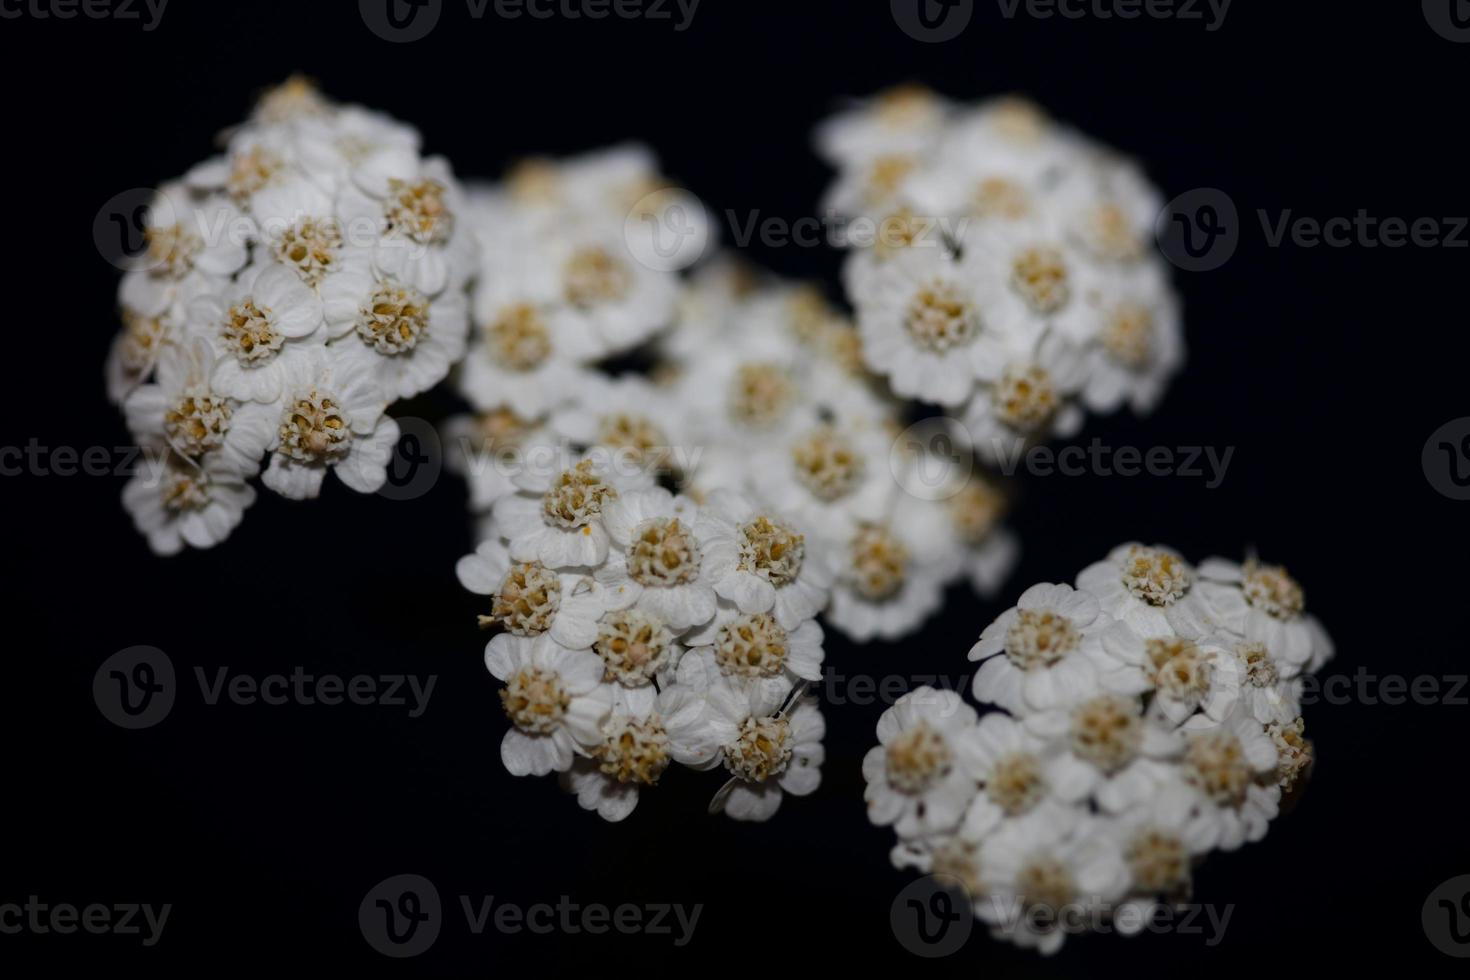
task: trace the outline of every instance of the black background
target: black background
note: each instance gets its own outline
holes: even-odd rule
[[[1092,419],[1082,437],[1119,445],[1236,447],[1224,485],[1174,477],[1029,479],[1013,519],[1026,544],[1021,567],[996,603],[956,588],[943,615],[905,643],[857,648],[833,637],[827,663],[849,675],[963,675],[972,638],[1032,581],[1065,581],[1121,540],[1167,541],[1193,559],[1247,549],[1288,564],[1340,648],[1329,673],[1465,674],[1465,508],[1430,488],[1419,455],[1434,428],[1465,413],[1464,249],[1268,248],[1255,212],[1412,218],[1464,215],[1463,101],[1470,51],[1431,32],[1417,3],[1309,4],[1238,0],[1216,33],[1197,22],[1005,19],[986,1],[959,40],[922,45],[898,30],[885,2],[703,3],[686,33],[663,21],[473,20],[452,0],[428,39],[390,46],[367,31],[354,3],[219,3],[173,0],[155,32],[120,21],[0,19],[5,145],[1,186],[5,445],[116,446],[128,438],[101,385],[117,275],[93,247],[90,224],[110,195],[178,174],[209,153],[216,131],[245,116],[255,92],[299,69],[332,94],[409,120],[463,177],[495,178],[519,155],[576,151],[634,137],[654,145],[669,172],[716,208],[793,219],[812,214],[830,175],[810,150],[810,128],[844,97],[915,79],[958,98],[1024,92],[1092,135],[1138,156],[1169,197],[1199,186],[1225,189],[1244,217],[1241,250],[1217,272],[1179,276],[1192,357],[1155,417]],[[152,557],[119,505],[119,478],[5,477],[6,842],[0,860],[0,901],[173,903],[158,946],[119,936],[0,936],[0,969],[37,976],[45,963],[216,973],[269,969],[481,975],[583,964],[613,977],[651,969],[906,970],[1021,977],[1284,975],[1388,953],[1408,975],[1444,975],[1459,965],[1425,941],[1419,908],[1440,881],[1470,871],[1462,806],[1467,706],[1316,705],[1306,716],[1321,759],[1306,798],[1257,845],[1212,857],[1196,878],[1199,901],[1236,907],[1223,944],[1207,949],[1201,936],[1087,937],[1047,961],[975,934],[957,956],[922,962],[894,941],[888,906],[910,877],[888,866],[892,834],[864,819],[860,767],[882,704],[831,704],[823,787],[759,826],[704,815],[719,776],[676,771],[620,826],[583,812],[549,780],[513,780],[497,759],[504,721],[482,662],[475,601],[456,585],[452,565],[470,546],[462,484],[447,476],[412,502],[355,496],[331,480],[321,501],[296,505],[265,494],[224,547],[165,560]],[[193,669],[438,675],[429,710],[417,720],[389,707],[205,707]],[[668,937],[469,935],[458,912],[461,893],[506,902],[703,903],[692,944],[675,950]],[[357,929],[357,903],[379,879],[411,871],[436,882],[450,920],[428,954],[400,964],[371,951]],[[157,728],[125,732],[100,717],[89,688],[103,658],[135,643],[167,650],[184,681],[179,703]],[[784,274],[821,279],[837,297],[835,253],[755,245],[745,257]],[[442,392],[411,407],[434,420],[457,408]]]

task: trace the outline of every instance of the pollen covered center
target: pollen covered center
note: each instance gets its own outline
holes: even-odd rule
[[[428,299],[418,289],[385,279],[377,285],[368,305],[361,309],[356,327],[359,337],[379,353],[387,355],[399,354],[414,349],[428,328]]]
[[[795,398],[796,388],[787,370],[779,364],[768,362],[749,362],[740,365],[731,383],[728,401],[729,412],[733,420],[750,428],[761,429],[771,428],[784,417]]]
[[[1054,314],[1067,304],[1072,294],[1067,267],[1060,251],[1050,246],[1033,246],[1021,250],[1013,259],[1010,280],[1012,286],[1034,313],[1042,315]]]
[[[1008,629],[1005,640],[1007,656],[1016,667],[1027,671],[1051,666],[1079,647],[1082,635],[1070,619],[1050,609],[1019,609],[1015,620]]]
[[[840,499],[853,491],[862,479],[865,469],[864,461],[847,437],[831,425],[823,424],[795,442],[791,450],[798,480],[814,495],[824,501],[830,502]]]
[[[1192,580],[1191,572],[1182,560],[1170,553],[1155,548],[1133,547],[1123,560],[1122,583],[1135,597],[1153,606],[1168,606],[1180,599],[1189,590]]]
[[[789,722],[784,717],[772,716],[760,718],[747,718],[742,724],[737,739],[724,748],[725,766],[737,778],[749,783],[761,783],[780,776],[786,769],[793,754]]]
[[[389,232],[405,236],[422,245],[442,243],[448,240],[453,230],[453,217],[444,200],[446,189],[441,182],[431,179],[408,181],[391,177],[388,182],[388,194],[384,208]]]
[[[553,348],[550,331],[538,310],[530,304],[520,303],[505,307],[485,329],[487,346],[496,363],[514,371],[529,371],[539,366],[551,355]]]
[[[305,217],[287,228],[273,244],[274,253],[280,262],[296,271],[303,282],[314,287],[319,285],[334,268],[343,240],[338,223],[332,218]]]
[[[672,645],[672,634],[661,622],[635,607],[606,614],[599,626],[598,638],[593,642],[593,649],[603,660],[607,674],[627,686],[641,686],[650,682],[667,661]]]
[[[650,587],[671,587],[691,583],[697,576],[700,564],[699,548],[691,529],[677,518],[651,518],[639,524],[628,547],[627,558],[630,577],[641,584]]]
[[[228,310],[222,332],[222,339],[225,345],[242,365],[250,365],[273,357],[285,343],[285,337],[276,328],[273,316],[268,308],[261,307],[251,298],[246,298]]]
[[[1222,806],[1237,806],[1244,801],[1252,778],[1252,772],[1238,738],[1229,732],[1216,730],[1193,735],[1186,748],[1184,758],[1185,779],[1213,802]]]
[[[632,273],[625,263],[601,247],[586,247],[577,250],[567,262],[564,272],[564,291],[567,302],[580,309],[591,309],[601,304],[618,302],[626,297],[632,286]]]
[[[1103,695],[1082,703],[1072,713],[1070,739],[1073,753],[1106,772],[1114,772],[1121,769],[1134,759],[1142,740],[1143,724],[1131,700],[1111,695]]]
[[[558,674],[535,667],[525,667],[517,673],[499,693],[506,714],[517,728],[529,734],[546,735],[554,731],[569,707],[571,699]]]
[[[888,529],[880,525],[862,525],[855,535],[850,548],[851,571],[854,587],[861,596],[870,601],[879,602],[892,598],[903,588],[910,557],[909,549]]]
[[[592,751],[600,772],[622,784],[655,785],[670,763],[669,740],[663,723],[656,716],[643,720],[617,715],[604,726],[604,741]]]
[[[602,481],[601,477],[594,471],[592,460],[583,460],[571,469],[564,470],[543,496],[543,514],[550,523],[565,529],[584,528],[600,515],[605,503],[617,497],[616,490]]]
[[[979,325],[977,312],[964,294],[952,283],[936,279],[920,287],[910,299],[903,321],[908,337],[921,349],[938,354],[969,344],[978,335]]]
[[[280,444],[277,451],[295,461],[309,463],[337,456],[345,452],[350,444],[351,433],[347,418],[335,396],[313,389],[286,407],[279,428]]]
[[[986,792],[988,797],[1009,816],[1019,816],[1029,811],[1042,800],[1047,790],[1039,760],[1029,752],[1018,752],[1003,757],[996,761],[986,782]]]
[[[788,634],[769,614],[742,615],[721,628],[714,649],[716,662],[724,672],[744,677],[765,678],[777,676],[784,668],[789,650]]]
[[[899,734],[888,746],[886,752],[888,782],[901,792],[913,795],[921,794],[948,775],[953,766],[954,754],[946,738],[926,722],[922,722]]]
[[[170,445],[187,456],[195,458],[220,445],[229,429],[232,410],[227,400],[215,397],[205,391],[192,391],[183,395],[164,413],[164,429]]]
[[[1152,312],[1146,305],[1131,302],[1121,304],[1106,314],[1099,339],[1104,350],[1112,359],[1125,367],[1136,370],[1147,366],[1152,356],[1154,326]]]
[[[1300,585],[1288,575],[1284,567],[1248,562],[1245,567],[1242,586],[1247,600],[1254,607],[1279,620],[1292,620],[1304,611],[1304,592]]]
[[[757,575],[778,588],[785,586],[796,580],[800,573],[805,553],[805,538],[786,525],[765,516],[760,516],[740,527],[741,548],[738,567],[742,571]]]
[[[536,636],[550,629],[561,602],[562,590],[559,576],[538,562],[512,564],[492,601],[492,611],[488,621],[502,625],[511,633],[522,636]]]

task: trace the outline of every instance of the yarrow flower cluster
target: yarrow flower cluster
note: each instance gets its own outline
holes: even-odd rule
[[[817,786],[823,720],[802,685],[820,678],[823,633],[816,616],[858,641],[907,636],[940,607],[946,585],[967,576],[986,595],[999,588],[1017,555],[1000,490],[977,474],[936,502],[906,493],[891,456],[903,413],[859,363],[856,331],[813,287],[761,277],[717,254],[686,276],[639,259],[625,228],[677,202],[646,149],[623,146],[564,161],[539,159],[518,165],[498,184],[471,187],[469,216],[482,258],[473,289],[473,335],[456,383],[475,411],[445,424],[450,466],[466,477],[483,544],[459,566],[462,583],[491,602],[480,622],[493,630],[486,663],[507,686],[504,762],[516,774],[559,772],[585,808],[621,820],[673,760],[695,768],[724,767],[731,778],[713,806],[741,819],[767,819],[787,792],[801,795]]]
[[[840,172],[826,199],[827,211],[848,221],[853,229],[843,280],[855,310],[863,362],[900,396],[959,410],[978,451],[995,461],[1034,441],[1075,435],[1085,411],[1111,412],[1126,403],[1141,415],[1152,411],[1184,357],[1179,308],[1162,257],[1148,246],[1163,201],[1135,164],[1048,119],[1038,106],[1010,97],[963,107],[912,85],[883,93],[825,122],[818,132],[817,149]]]
[[[255,498],[252,478],[289,499],[316,498],[328,470],[356,492],[381,488],[399,429],[385,409],[440,382],[464,353],[469,325],[465,285],[475,269],[474,242],[467,230],[461,193],[445,160],[420,156],[420,136],[411,127],[360,107],[333,104],[305,80],[294,78],[264,95],[249,120],[225,134],[223,152],[161,187],[146,212],[144,250],[131,261],[118,290],[123,326],[107,360],[108,396],[121,407],[136,443],[163,464],[133,478],[122,493],[125,505],[157,554],[216,545],[231,533]]]
[[[955,693],[920,688],[898,700],[878,722],[879,744],[863,760],[869,818],[897,831],[894,866],[914,868],[964,888],[974,913],[997,937],[1050,954],[1061,946],[1071,923],[1108,921],[1120,931],[1141,931],[1166,905],[1190,898],[1192,868],[1213,850],[1233,850],[1264,837],[1284,796],[1302,785],[1314,759],[1299,708],[1304,674],[1318,670],[1334,655],[1330,638],[1315,617],[1305,612],[1304,591],[1285,570],[1250,557],[1243,564],[1212,557],[1195,568],[1167,547],[1125,544],[1079,574],[1075,585],[1037,584],[983,631],[968,657],[981,663],[972,685],[975,699],[997,709],[981,716]]]

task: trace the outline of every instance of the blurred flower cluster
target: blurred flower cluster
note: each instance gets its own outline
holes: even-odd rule
[[[1179,311],[1164,259],[1150,246],[1163,201],[1135,164],[1048,118],[1036,105],[1012,97],[959,106],[921,87],[888,90],[828,120],[818,130],[817,149],[839,172],[826,197],[826,209],[847,223],[849,252],[842,277],[856,316],[864,365],[886,378],[896,395],[958,410],[978,452],[990,460],[1003,459],[1035,440],[1076,435],[1087,411],[1110,412],[1127,403],[1139,414],[1151,412],[1185,357]]]
[[[445,161],[421,158],[416,130],[372,111],[330,103],[307,81],[294,78],[265,94],[248,121],[223,135],[224,151],[158,189],[144,216],[144,248],[130,260],[118,291],[123,325],[105,366],[109,397],[121,406],[136,443],[159,463],[134,477],[123,492],[124,504],[156,553],[216,545],[231,533],[255,498],[253,479],[289,499],[316,497],[329,470],[356,492],[381,488],[399,429],[385,409],[438,383],[464,354],[469,322],[464,287],[475,266],[472,237],[466,232],[459,189]]]

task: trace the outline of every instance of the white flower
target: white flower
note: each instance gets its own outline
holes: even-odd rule
[[[714,570],[706,561],[698,532],[699,510],[688,498],[677,498],[661,487],[622,494],[603,507],[602,519],[614,546],[608,553],[606,564],[595,572],[598,583],[606,589],[609,609],[622,609],[634,606],[651,614],[679,632],[706,622],[715,614],[716,596],[712,583]]]
[[[1093,411],[1110,413],[1126,401],[1138,415],[1150,412],[1163,395],[1169,381],[1184,363],[1185,349],[1178,298],[1168,286],[1166,275],[1152,264],[1097,292],[1090,301],[1094,342],[1087,351],[1087,380],[1079,397]]]
[[[287,268],[273,263],[248,268],[224,293],[199,298],[190,305],[190,319],[203,330],[219,357],[210,382],[215,390],[229,397],[272,404],[282,398],[287,377],[299,373],[307,350],[324,342],[322,305],[315,293]]]
[[[1010,340],[988,316],[993,304],[985,291],[985,284],[971,276],[965,266],[951,259],[940,247],[913,247],[906,249],[882,265],[867,296],[858,303],[858,328],[867,367],[887,377],[896,395],[958,407],[970,397],[978,378],[996,378],[1011,357]]]
[[[1178,726],[1198,710],[1218,722],[1234,711],[1242,693],[1245,676],[1236,654],[1237,642],[1226,635],[1193,640],[1173,635],[1142,637],[1123,621],[1113,623],[1102,635],[1101,654],[1096,660],[1102,684],[1109,690],[1134,695],[1151,694],[1153,711]]]
[[[607,559],[610,539],[604,521],[605,509],[630,487],[647,486],[646,474],[631,479],[611,465],[606,455],[592,454],[577,458],[554,453],[533,459],[526,456],[522,470],[515,476],[519,492],[499,498],[492,510],[498,530],[507,538],[511,557],[517,561],[538,561],[549,568],[598,567]]]
[[[673,473],[681,472],[681,467],[698,462],[698,456],[688,459],[684,453],[690,448],[682,433],[681,405],[664,390],[639,377],[627,375],[611,379],[593,375],[571,389],[566,403],[552,413],[548,425],[558,436],[575,444],[601,447],[620,454],[630,464]]]
[[[1176,636],[1167,610],[1189,597],[1195,582],[1195,571],[1176,551],[1161,545],[1147,546],[1133,542],[1118,546],[1110,551],[1106,559],[1090,565],[1077,576],[1076,587],[1097,597],[1103,612],[1113,619],[1125,622],[1135,633],[1144,638]],[[1194,634],[1200,637],[1214,631],[1205,629]]]
[[[1238,712],[1221,725],[1202,715],[1184,724],[1186,744],[1181,761],[1181,772],[1186,783],[1198,790],[1205,802],[1205,815],[1211,819],[1212,846],[1229,851],[1264,837],[1269,823],[1277,814],[1281,790],[1276,783],[1279,755],[1272,738],[1260,723],[1244,712]]]
[[[818,151],[828,163],[842,164],[869,159],[887,153],[923,151],[937,138],[952,109],[948,102],[928,89],[917,85],[906,85],[888,89],[855,104],[817,126],[815,142]]]
[[[716,592],[747,614],[771,614],[783,630],[794,630],[804,621],[812,619],[827,603],[832,581],[831,569],[816,550],[818,546],[781,517],[762,510],[741,494],[726,490],[713,492],[704,502],[697,531]]]
[[[1194,635],[1211,626],[1227,630],[1250,641],[1262,642],[1275,659],[1316,671],[1334,655],[1333,643],[1317,618],[1305,612],[1304,590],[1281,566],[1269,565],[1252,558],[1242,564],[1219,558],[1210,558],[1199,566],[1198,603],[1170,615],[1170,621],[1184,635]]]
[[[1198,793],[1181,782],[1175,781],[1159,788],[1155,794],[1140,804],[1108,818],[1099,831],[1114,840],[1127,863],[1130,880],[1126,897],[1113,912],[1114,926],[1124,933],[1140,930],[1150,923],[1165,902],[1183,898],[1192,894],[1192,866],[1211,850],[1213,841],[1212,821],[1200,812],[1201,799]]]
[[[780,690],[769,684],[739,684],[719,681],[708,694],[708,726],[720,748],[717,757],[732,776],[710,804],[711,813],[723,811],[736,820],[765,821],[775,814],[785,792],[800,796],[812,793],[820,783],[825,723],[813,699],[802,697],[783,707],[783,699],[772,696]]]
[[[647,340],[674,320],[679,283],[676,275],[643,265],[630,252],[620,227],[615,235],[576,229],[549,243],[545,259],[557,275],[558,303],[548,315],[558,330],[571,335],[593,337],[598,357],[626,351]]]
[[[989,377],[984,377],[965,408],[962,421],[978,454],[990,463],[1014,459],[1029,443],[1051,436],[1066,438],[1076,434],[1082,426],[1083,414],[1072,399],[1083,382],[1084,361],[1080,350],[1057,333],[1041,334],[1033,354],[1014,355]]]
[[[461,558],[456,566],[456,573],[462,585],[471,592],[492,597],[490,613],[480,617],[481,626],[501,628],[517,636],[538,636],[545,632],[564,648],[577,649],[591,647],[598,637],[598,621],[604,611],[602,597],[589,577],[551,570],[536,562],[513,562],[505,545],[499,539],[480,543],[475,553]]]
[[[386,399],[371,377],[360,367],[333,355],[327,348],[317,347],[286,364],[277,416],[263,424],[276,426],[269,446],[273,453],[261,482],[278,493],[294,500],[317,497],[328,468],[345,484],[359,493],[373,493],[386,482],[388,461],[400,435],[397,423],[383,414]]]
[[[739,681],[778,681],[788,689],[800,681],[819,682],[824,657],[822,628],[813,620],[805,620],[792,630],[785,629],[768,613],[743,613],[729,603],[721,603],[714,619],[685,635],[684,642],[690,649],[679,662],[681,682],[702,688],[708,686],[703,675],[717,672]]]
[[[493,638],[485,651],[485,662],[491,674],[507,685],[500,693],[501,704],[514,727],[505,733],[501,747],[501,757],[511,775],[544,775],[552,771],[567,771],[576,755],[584,755],[603,740],[602,725],[613,708],[613,688],[602,683],[603,663],[591,652],[566,650],[548,635],[525,637],[504,633]]]
[[[254,225],[225,197],[195,195],[175,182],[162,187],[150,203],[145,219],[144,236],[146,250],[134,260],[132,270],[123,277],[118,295],[122,304],[144,316],[156,316],[170,309],[199,279],[219,285],[245,265]]]
[[[201,464],[170,452],[157,456],[144,453],[149,465],[132,477],[124,488],[122,499],[139,532],[145,536],[154,553],[163,556],[177,554],[185,545],[195,548],[208,548],[225,540],[240,522],[244,511],[255,502],[256,491],[244,482],[245,477],[219,454],[207,454]]]
[[[562,301],[553,258],[546,243],[523,234],[501,244],[482,246],[480,268],[473,299],[474,337],[459,379],[460,392],[480,411],[506,406],[524,415],[540,415],[573,399],[594,377],[587,366],[605,353],[601,340],[585,321],[553,315]],[[475,218],[482,238],[498,229],[503,220],[498,216]]]
[[[1051,783],[1051,771],[1061,748],[1057,745],[1043,740],[1015,719],[1004,714],[992,712],[984,716],[966,741],[970,766],[979,786],[964,815],[960,835],[973,842],[983,841],[1004,823],[1058,805]]]
[[[469,320],[465,298],[457,291],[447,290],[434,297],[391,277],[375,275],[362,254],[322,287],[327,329],[333,345],[349,360],[356,361],[392,399],[410,398],[427,390],[447,376],[451,367],[465,355]]]
[[[206,458],[214,460],[216,471],[232,470],[244,480],[257,474],[268,440],[268,429],[260,423],[274,420],[270,407],[256,403],[240,403],[216,393],[209,382],[215,358],[208,342],[200,338],[184,346],[169,345],[159,357],[155,382],[137,387],[128,395],[123,407],[130,433],[151,447],[168,447],[186,459],[198,462]]]
[[[587,757],[577,757],[561,777],[565,788],[574,793],[581,807],[598,813],[605,821],[616,822],[625,819],[636,806],[641,788],[656,786],[674,758],[672,744],[660,707],[674,707],[681,703],[680,696],[671,691],[655,705],[632,706],[620,698],[615,698],[613,710],[601,727],[601,741],[589,748]]]
[[[1066,938],[1065,924],[1079,912],[1085,915],[1106,911],[1125,894],[1129,881],[1128,867],[1115,841],[1097,831],[1100,821],[1081,812],[1047,809],[1025,819],[1008,822],[983,843],[979,862],[986,895],[973,903],[976,916],[991,926],[993,936],[1048,955],[1056,952]]]
[[[1146,801],[1173,773],[1172,759],[1178,756],[1184,745],[1169,722],[1146,715],[1142,700],[1135,696],[1095,692],[1068,704],[1027,717],[1025,723],[1030,730],[1061,743],[1064,750],[1048,765],[1048,782],[1058,799],[1068,803],[1083,803],[1092,798],[1106,812],[1117,812]]]
[[[759,454],[751,462],[750,488],[755,495],[813,534],[829,540],[847,540],[861,525],[881,522],[898,490],[888,465],[892,436],[877,428],[815,420]]]
[[[955,829],[976,794],[980,768],[975,745],[976,712],[954,693],[922,686],[900,698],[880,718],[877,728],[879,743],[863,759],[863,774],[867,784],[865,795],[869,818],[877,826],[892,824],[901,838],[921,837]]]
[[[379,274],[431,297],[467,279],[473,249],[471,237],[459,227],[457,219],[463,208],[460,192],[447,163],[440,158],[420,159],[414,149],[406,146],[375,147],[352,172],[352,178],[339,191],[336,203],[338,214],[349,228],[371,230],[378,237],[373,247],[373,265]]]
[[[1016,605],[987,626],[968,655],[971,661],[984,661],[974,677],[973,693],[978,700],[993,703],[1015,714],[1042,711],[1072,703],[1099,689],[1096,662],[1102,633],[1111,623],[1092,594],[1059,584],[1038,584],[1024,592]]]
[[[828,621],[860,643],[875,637],[894,640],[915,631],[942,604],[944,588],[963,573],[966,556],[965,544],[957,538],[946,504],[895,492],[882,520],[861,522],[827,549],[836,576]],[[890,472],[888,486],[897,489]]]

